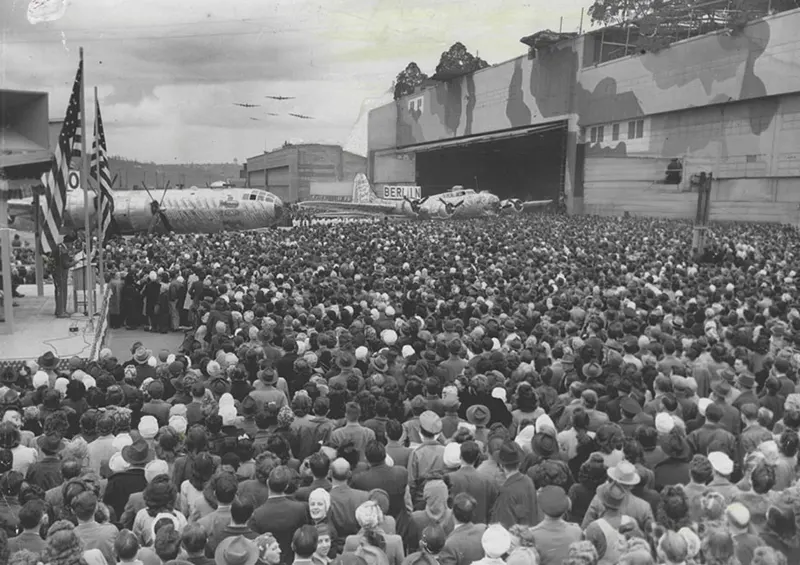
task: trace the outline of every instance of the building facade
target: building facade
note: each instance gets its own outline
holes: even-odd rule
[[[309,199],[312,183],[323,183],[352,182],[356,174],[366,172],[367,161],[365,157],[345,151],[339,146],[315,144],[304,144],[300,145],[287,145],[277,150],[248,158],[244,172],[248,188],[265,188],[279,197],[285,202],[289,203]]]
[[[454,184],[525,198],[559,198],[571,213],[694,217],[697,200],[696,179],[700,172],[713,173],[711,219],[800,223],[800,75],[795,70],[799,62],[800,9],[756,20],[737,32],[721,31],[684,40],[655,53],[629,55],[603,62],[605,45],[600,31],[556,42],[535,52],[419,92],[372,111],[369,117],[369,176],[374,183],[415,183],[429,194]]]

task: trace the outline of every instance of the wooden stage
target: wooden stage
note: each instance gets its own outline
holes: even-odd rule
[[[36,358],[50,350],[64,362],[73,356],[88,358],[92,355],[96,341],[101,337],[102,332],[98,327],[100,316],[88,317],[81,312],[72,314],[67,318],[58,319],[54,315],[55,308],[54,289],[53,284],[45,284],[43,297],[37,297],[36,285],[20,285],[19,290],[25,297],[15,299],[14,316],[14,333],[9,335],[5,322],[0,322],[0,363],[11,361],[24,361]],[[70,286],[67,308],[68,312],[74,312],[73,298]]]

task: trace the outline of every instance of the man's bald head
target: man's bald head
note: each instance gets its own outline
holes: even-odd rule
[[[78,477],[82,471],[82,466],[81,462],[74,458],[70,458],[63,461],[61,465],[61,475],[65,481]]]
[[[346,481],[349,477],[350,472],[351,468],[350,463],[346,459],[342,458],[338,458],[333,461],[330,468],[332,479],[339,481]]]

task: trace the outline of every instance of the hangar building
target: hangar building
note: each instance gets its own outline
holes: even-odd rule
[[[335,191],[338,183],[346,183],[345,189],[348,195],[352,190],[353,179],[356,174],[366,172],[366,157],[343,150],[341,146],[316,144],[285,144],[282,148],[249,158],[242,173],[248,187],[265,188],[278,196],[287,203],[308,199],[311,194],[312,183],[322,188],[329,187]]]
[[[657,52],[640,53],[619,29],[609,28],[581,35],[561,35],[530,50],[527,55],[427,88],[372,111],[369,115],[368,176],[375,185],[419,184],[426,195],[457,185],[527,199],[556,199],[571,213],[620,214],[693,218],[697,204],[697,179],[700,172],[712,172],[711,220],[767,221],[800,224],[800,73],[795,72],[800,61],[800,10],[795,9],[758,19],[737,30],[727,30],[689,37]]]

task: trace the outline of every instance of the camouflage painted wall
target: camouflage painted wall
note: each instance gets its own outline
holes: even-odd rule
[[[400,147],[486,133],[557,120],[565,118],[569,110],[571,88],[574,83],[577,60],[571,44],[567,43],[553,52],[534,59],[522,57],[437,86],[397,101],[391,105],[396,107],[396,145]],[[385,106],[372,112],[369,117],[370,140],[378,137],[379,133],[388,129],[389,113]],[[370,145],[370,150],[382,148]]]
[[[712,192],[712,218],[734,220],[769,221],[797,223],[800,215],[800,93],[773,98],[743,101],[652,116],[644,119],[643,136],[627,140],[628,122],[621,122],[620,139],[614,140],[610,132],[615,132],[614,124],[603,124],[603,141],[590,142],[592,138],[598,139],[597,126],[587,128],[584,212],[614,214],[628,213],[672,217],[692,217],[696,201],[696,193],[686,192],[690,175],[704,171],[713,171],[715,179]],[[679,158],[683,164],[683,180],[680,186],[664,185],[666,169],[672,158]]]
[[[740,33],[706,35],[675,44],[661,52],[625,58],[582,69],[579,76],[578,109],[582,126],[696,107],[764,97],[800,91],[800,75],[795,71],[799,44],[800,10],[783,13],[749,25]],[[762,115],[754,116],[753,126],[755,132],[767,125]]]

